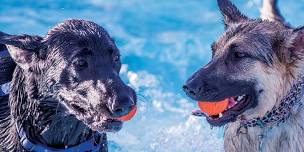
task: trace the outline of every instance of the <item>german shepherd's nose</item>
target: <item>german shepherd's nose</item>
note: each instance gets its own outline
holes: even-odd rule
[[[196,94],[197,96],[201,90],[201,87],[196,86],[198,85],[192,85],[194,84],[185,83],[187,84],[183,85],[183,89],[185,93],[193,98],[195,98]]]
[[[203,100],[201,99],[208,100],[212,100],[217,93],[218,95],[218,91],[219,83],[220,79],[213,75],[209,68],[203,68],[194,73],[185,83],[183,86],[183,89],[184,91],[188,96],[194,100]]]
[[[201,84],[198,80],[200,80],[196,77],[198,77],[198,73],[197,71],[194,75],[189,78],[183,86],[183,89],[186,94],[190,97],[194,99],[196,99],[201,93],[202,89]]]
[[[198,98],[196,97],[199,96],[201,93],[202,89],[198,83],[193,83],[193,81],[188,81],[183,85],[183,89],[186,94],[190,97],[194,99]]]

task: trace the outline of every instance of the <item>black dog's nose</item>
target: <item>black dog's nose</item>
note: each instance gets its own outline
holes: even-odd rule
[[[130,98],[132,97],[125,96],[124,97],[120,97],[118,98],[113,102],[111,108],[110,106],[113,116],[118,117],[120,117],[128,114],[132,109],[135,105],[134,101],[132,101],[134,100]]]

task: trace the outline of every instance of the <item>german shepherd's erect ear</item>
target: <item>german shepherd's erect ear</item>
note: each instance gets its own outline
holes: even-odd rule
[[[272,43],[273,49],[277,56],[280,62],[287,63],[293,63],[298,57],[299,53],[303,53],[304,45],[300,45],[304,43],[303,37],[304,35],[304,27],[297,29],[292,29],[288,22],[286,22],[284,18],[281,14],[277,7],[277,0],[265,0],[263,6],[261,10],[261,19],[271,21],[283,25],[286,29],[279,29],[275,32],[271,36],[273,40]],[[224,19],[225,29],[227,29],[233,24],[248,22],[255,20],[249,18],[241,13],[237,7],[233,4],[232,4],[230,0],[217,0],[219,8]]]
[[[10,55],[17,64],[23,69],[28,70],[31,66],[35,57],[34,55],[39,55],[39,51],[41,47],[41,43],[43,38],[38,36],[20,35],[22,36],[9,35],[5,33],[1,32],[0,33],[0,42],[1,44],[5,44],[8,49]]]
[[[220,8],[221,13],[224,17],[224,23],[226,28],[228,28],[230,24],[236,23],[248,20],[250,19],[244,15],[237,9],[235,5],[234,5],[228,0],[217,0],[219,8]]]
[[[295,51],[301,53],[301,54],[304,53],[304,27],[303,27],[293,30],[291,38],[292,38],[292,44],[290,49],[292,50],[290,51]]]
[[[283,31],[278,31],[273,37],[272,48],[277,57],[280,62],[286,64],[284,65],[289,65],[295,63],[295,61],[300,59],[303,57],[304,53],[304,27],[300,27],[302,28],[292,29],[287,29]]]
[[[290,32],[286,32],[291,34],[285,34],[285,41],[288,41],[284,43],[286,48],[282,48],[277,51],[277,55],[281,61],[286,62],[284,63],[290,64],[295,63],[293,62],[302,58],[304,54],[304,27],[300,27],[302,28],[293,29],[289,29],[292,31]],[[281,46],[279,47],[282,47],[283,46],[278,44],[278,46],[273,46],[275,47]]]

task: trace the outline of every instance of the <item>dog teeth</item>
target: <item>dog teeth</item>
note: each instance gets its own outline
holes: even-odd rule
[[[219,118],[223,117],[223,114],[221,112],[219,115]]]
[[[240,96],[238,96],[237,99],[237,101],[240,101],[246,96],[244,95]]]

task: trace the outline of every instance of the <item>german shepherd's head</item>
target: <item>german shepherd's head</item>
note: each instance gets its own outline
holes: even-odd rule
[[[46,109],[38,114],[44,119],[54,118],[49,116],[55,114],[55,112],[44,107],[51,107],[56,109],[56,114],[60,113],[73,115],[79,120],[93,130],[102,132],[109,131],[117,131],[121,129],[123,123],[118,118],[129,113],[136,104],[136,96],[135,91],[124,83],[119,76],[121,67],[120,52],[111,38],[105,29],[95,23],[83,20],[67,20],[50,30],[45,37],[25,35],[10,35],[0,32],[0,43],[5,44],[12,58],[22,70],[26,78],[25,82],[26,84],[25,88],[28,95],[28,100],[38,99],[42,97],[51,97],[51,99],[40,101],[40,105]],[[43,118],[43,114],[49,114]],[[49,122],[45,120],[38,121]]]
[[[222,14],[224,17],[225,31],[222,35],[212,46],[212,60],[206,65],[193,74],[187,81],[183,87],[187,95],[194,100],[201,101],[216,102],[225,99],[229,99],[229,107],[222,113],[215,116],[206,116],[209,123],[215,126],[220,126],[238,120],[237,118],[246,119],[263,116],[274,107],[287,92],[298,76],[303,65],[302,59],[304,46],[304,28],[293,29],[285,25],[279,20],[274,20],[250,19],[244,15],[228,0],[218,0],[218,4]]]

